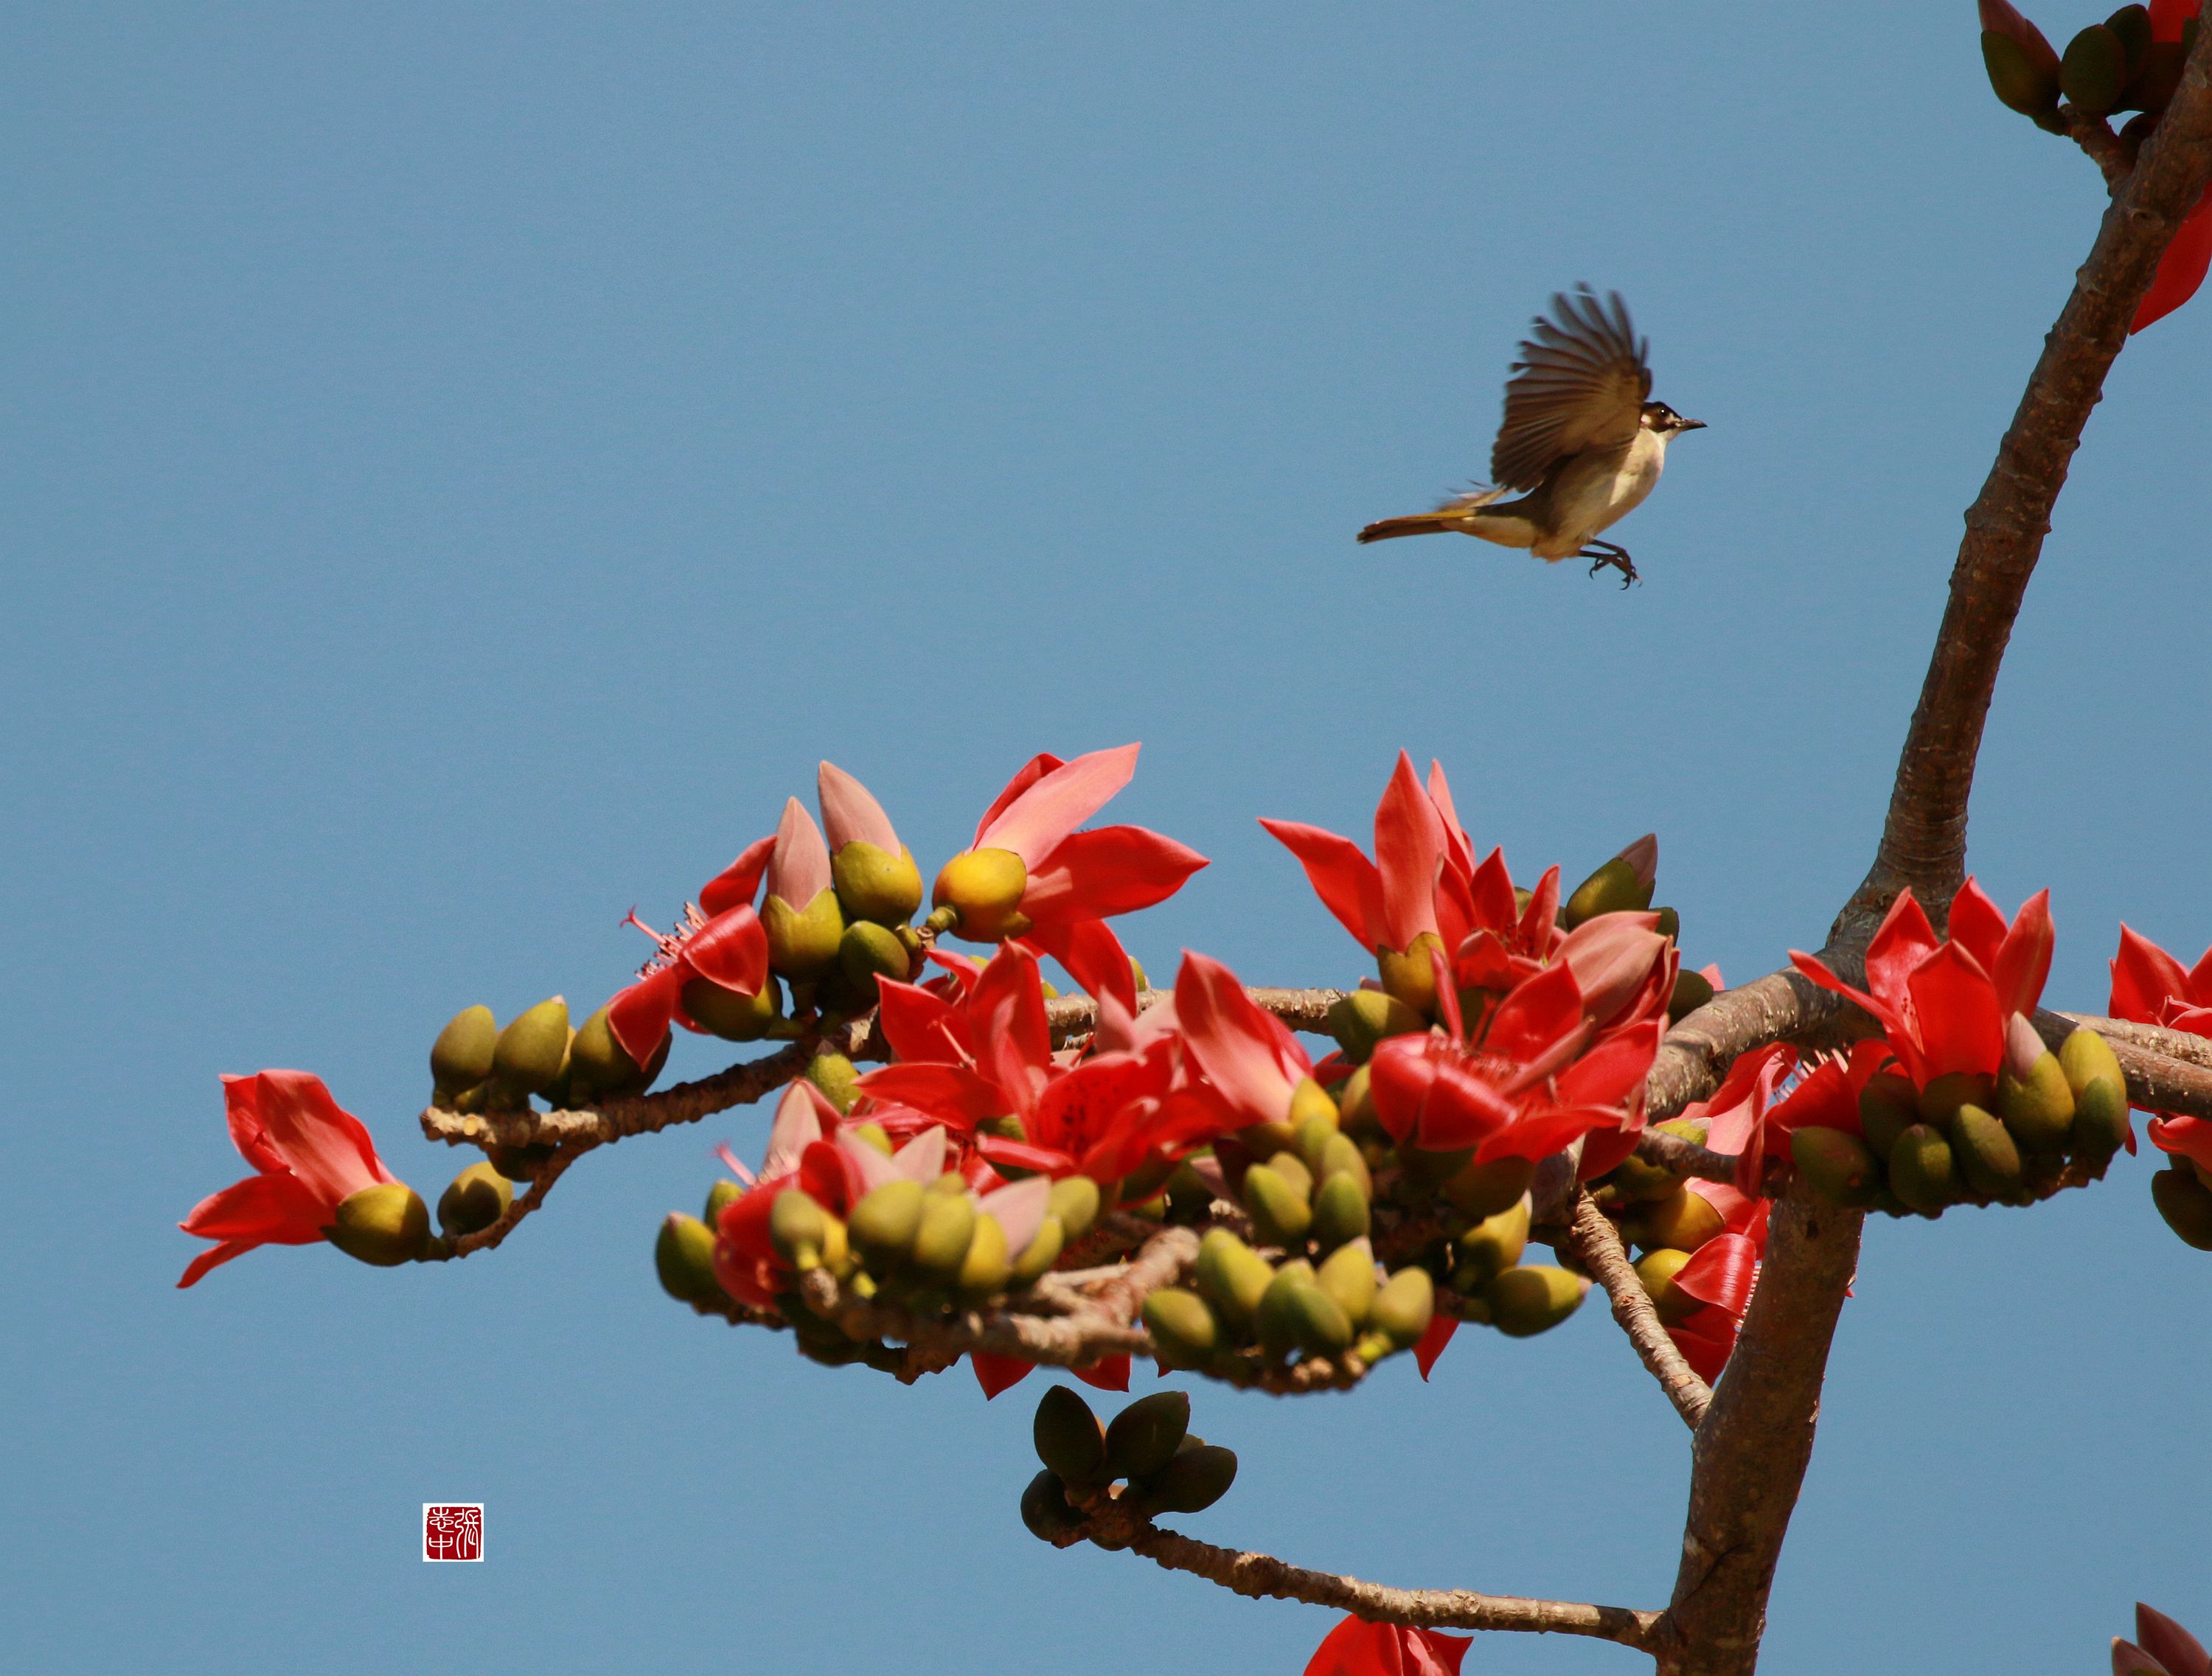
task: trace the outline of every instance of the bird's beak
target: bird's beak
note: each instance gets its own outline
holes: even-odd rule
[[[1681,419],[1679,421],[1680,429],[1686,430],[1708,428],[1707,422]]]

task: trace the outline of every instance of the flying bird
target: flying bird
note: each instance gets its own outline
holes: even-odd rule
[[[1612,292],[1603,302],[1584,284],[1573,295],[1554,295],[1551,318],[1537,318],[1506,386],[1504,416],[1491,456],[1491,476],[1496,486],[1454,497],[1430,513],[1386,519],[1369,525],[1358,534],[1361,542],[1453,531],[1531,552],[1547,562],[1589,557],[1592,574],[1608,565],[1621,571],[1624,587],[1640,579],[1626,550],[1596,537],[1640,504],[1657,483],[1671,439],[1705,426],[1652,399],[1648,340],[1638,339],[1620,295]]]

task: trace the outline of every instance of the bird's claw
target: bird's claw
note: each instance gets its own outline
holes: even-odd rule
[[[1603,551],[1598,546],[1586,547],[1579,556],[1593,559],[1589,574],[1594,578],[1601,569],[1610,567],[1621,572],[1623,590],[1642,580],[1627,551],[1611,543],[1602,543]]]

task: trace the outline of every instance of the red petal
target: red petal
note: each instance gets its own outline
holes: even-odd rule
[[[2186,22],[2199,13],[2202,0],[2148,0],[2154,40],[2177,44],[2181,40]],[[2003,3],[2003,0],[1993,0],[1996,3]]]
[[[1134,975],[1130,958],[1111,928],[1101,920],[1089,919],[1056,926],[1039,926],[1022,939],[1058,960],[1079,986],[1097,999],[1113,999],[1133,1017],[1137,1009]]]
[[[1545,956],[1560,938],[1557,919],[1560,885],[1559,868],[1554,864],[1540,879],[1517,926],[1517,939],[1523,950],[1539,957]]]
[[[332,1207],[353,1193],[393,1179],[376,1154],[368,1131],[359,1120],[339,1107],[321,1080],[311,1073],[272,1069],[257,1075],[256,1110],[268,1143],[306,1188]]]
[[[975,1138],[974,1153],[993,1164],[1041,1173],[1057,1178],[1074,1172],[1075,1160],[1071,1154],[1051,1148],[984,1133]]]
[[[2212,1655],[2186,1629],[2167,1616],[2139,1602],[2136,1606],[2136,1640],[2142,1649],[2157,1660],[2173,1676],[2212,1676]]]
[[[2162,1001],[2171,997],[2185,997],[2191,992],[2190,980],[2177,960],[2156,944],[2122,924],[2118,950],[2111,965],[2112,987],[2108,1006],[2111,1017],[2151,1024],[2160,1022]]]
[[[1969,876],[1955,895],[1949,913],[1947,929],[1949,940],[1961,944],[1984,969],[1993,971],[2008,927],[2002,913],[1980,888],[1975,879]]]
[[[1497,933],[1500,937],[1511,937],[1517,928],[1521,912],[1501,850],[1494,847],[1472,874],[1469,893],[1476,927]]]
[[[1621,1114],[1616,1108],[1583,1106],[1547,1108],[1522,1118],[1485,1139],[1477,1148],[1474,1162],[1484,1164],[1506,1157],[1539,1160],[1554,1154],[1583,1136],[1601,1129],[1611,1129],[1619,1124]]]
[[[1074,833],[1059,843],[1041,871],[1033,871],[1021,902],[1021,910],[1041,926],[1052,922],[1097,919],[1139,911],[1173,896],[1194,872],[1209,864],[1204,856],[1168,837],[1139,826],[1116,825]]]
[[[2149,1137],[2154,1145],[2170,1154],[2186,1157],[2212,1170],[2212,1121],[2191,1116],[2154,1117],[2148,1126]]]
[[[1384,1663],[1375,1645],[1376,1635],[1384,1626],[1371,1624],[1354,1615],[1345,1618],[1322,1641],[1307,1665],[1304,1676],[1401,1676]]]
[[[1854,988],[1817,957],[1792,949],[1789,956],[1794,968],[1815,985],[1852,1001],[1881,1023],[1890,1047],[1905,1063],[1906,1073],[1922,1081],[1919,1044],[1897,1010],[1867,992]]]
[[[1004,848],[1020,855],[1032,872],[1041,870],[1063,841],[1117,793],[1133,777],[1139,746],[1133,744],[1085,754],[1061,764],[1040,776],[990,818],[977,836],[976,846]]]
[[[222,1078],[228,1133],[237,1151],[260,1173],[289,1175],[289,1165],[268,1136],[259,1114],[260,1078],[225,1074]]]
[[[1710,1384],[1718,1380],[1737,1340],[1739,1321],[1724,1311],[1707,1306],[1668,1330],[1670,1337],[1698,1375]]]
[[[2115,1637],[2111,1645],[2111,1667],[2114,1676],[2172,1676],[2159,1661],[2134,1643]]]
[[[1902,1015],[1909,1010],[1906,981],[1912,971],[1936,949],[1939,941],[1923,909],[1909,889],[1901,892],[1869,943],[1865,962],[1869,990],[1894,1015]]]
[[[248,1239],[229,1240],[201,1253],[192,1260],[176,1284],[179,1290],[192,1286],[212,1269],[253,1248],[262,1242]]]
[[[1129,1388],[1131,1357],[1124,1354],[1103,1358],[1091,1367],[1069,1369],[1077,1379],[1097,1388],[1112,1392],[1127,1392]]]
[[[883,978],[878,982],[878,1023],[894,1059],[907,1062],[957,1063],[956,1048],[968,1048],[963,1017],[945,999],[916,985]]]
[[[1379,1120],[1395,1140],[1403,1143],[1412,1136],[1420,1119],[1424,1104],[1438,1076],[1439,1062],[1429,1048],[1429,1037],[1410,1035],[1389,1038],[1376,1047],[1370,1060],[1370,1090]]]
[[[866,1072],[859,1078],[859,1086],[870,1098],[908,1104],[929,1114],[935,1120],[967,1131],[981,1121],[1008,1114],[1006,1098],[995,1084],[965,1066],[945,1064],[897,1064]]]
[[[635,1063],[647,1066],[668,1036],[680,987],[686,975],[681,966],[661,967],[617,993],[608,1002],[608,1023],[617,1041]]]
[[[1295,1084],[1310,1072],[1310,1060],[1273,1017],[1261,1011],[1247,996],[1233,971],[1206,956],[1186,950],[1176,981],[1176,1018],[1188,1049],[1202,1073],[1224,1097],[1241,1124],[1282,1121]]]
[[[1996,954],[1994,964],[1984,962],[1992,975],[2000,1010],[2005,1016],[2033,1011],[2047,979],[2055,944],[2055,929],[2049,912],[2049,892],[2045,889],[2028,899],[2016,915]]]
[[[1565,1102],[1604,1106],[1623,1106],[1641,1088],[1655,1061],[1662,1035],[1661,1020],[1650,1019],[1612,1033],[1567,1069],[1558,1079],[1559,1097]]]
[[[1929,1079],[1961,1072],[1994,1076],[2002,1061],[2003,1019],[1991,981],[1969,954],[1955,944],[1946,944],[1916,969],[1907,980]]]
[[[1740,1234],[1723,1233],[1705,1242],[1675,1274],[1674,1284],[1685,1295],[1740,1317],[1748,1303],[1755,1278],[1758,1253],[1754,1242]]]
[[[1449,1151],[1484,1144],[1515,1121],[1516,1112],[1513,1102],[1470,1071],[1446,1060],[1439,1061],[1422,1107],[1415,1134],[1416,1145],[1431,1151]]]
[[[1163,1067],[1144,1055],[1110,1054],[1093,1056],[1052,1079],[1036,1099],[1030,1129],[1031,1141],[1078,1157],[1105,1136],[1121,1113],[1134,1103],[1159,1095],[1164,1090]]]
[[[1317,896],[1361,945],[1372,953],[1382,938],[1382,891],[1381,876],[1374,863],[1350,840],[1312,826],[1261,817],[1260,824],[1296,855]]]
[[[1585,1181],[1596,1179],[1616,1167],[1632,1153],[1643,1131],[1639,1127],[1609,1131],[1592,1131],[1586,1138],[1577,1178]]]
[[[712,917],[738,907],[753,905],[761,879],[775,847],[775,835],[772,834],[750,845],[730,865],[702,889],[698,902],[702,911]]]
[[[1492,1015],[1482,1043],[1487,1051],[1520,1060],[1534,1059],[1562,1037],[1579,1029],[1583,1022],[1583,995],[1571,967],[1559,961],[1509,993]]]
[[[768,979],[769,951],[764,927],[750,906],[741,905],[714,917],[684,942],[682,963],[700,976],[742,995],[757,995]]]
[[[2212,268],[2212,186],[2208,186],[2206,193],[2181,224],[2162,257],[2152,282],[2129,329],[2132,336],[2191,301]]]
[[[969,1358],[972,1368],[988,1400],[1025,1378],[1035,1369],[1035,1364],[1024,1359],[972,1351]]]
[[[323,1229],[330,1224],[331,1211],[288,1172],[251,1175],[201,1200],[179,1225],[182,1230],[200,1237],[256,1244],[271,1242],[294,1244],[313,1243],[323,1238]]]
[[[1381,942],[1392,950],[1407,950],[1419,934],[1438,931],[1434,897],[1443,852],[1442,823],[1402,750],[1375,816],[1375,857],[1381,880],[1382,906]]]
[[[1456,1318],[1438,1311],[1433,1315],[1429,1325],[1413,1349],[1421,1377],[1427,1382],[1433,1368],[1458,1329],[1460,1323]]]

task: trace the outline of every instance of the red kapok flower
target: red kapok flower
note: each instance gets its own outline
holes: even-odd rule
[[[1370,1622],[1349,1615],[1322,1641],[1306,1667],[1304,1676],[1457,1676],[1473,1637]]]
[[[2112,1667],[2115,1676],[2212,1676],[2212,1657],[2192,1634],[2173,1619],[2139,1602],[2136,1606],[2136,1638],[2133,1643],[2115,1637],[2112,1649]]]
[[[2212,948],[2209,948],[2193,968],[2185,970],[2172,955],[2123,924],[2118,950],[2111,964],[2112,986],[2108,1010],[2112,1017],[2212,1037]]]
[[[192,1260],[177,1284],[191,1286],[211,1269],[259,1245],[318,1243],[334,1223],[338,1205],[356,1192],[395,1180],[378,1157],[364,1125],[338,1106],[322,1081],[308,1072],[274,1069],[249,1077],[223,1077],[227,1119],[233,1144],[258,1172],[202,1200],[179,1225],[184,1231],[221,1242]]]
[[[1135,988],[1126,956],[1104,920],[1152,906],[1171,896],[1207,859],[1172,840],[1141,827],[1116,826],[1077,830],[1133,777],[1140,746],[1132,744],[1066,760],[1042,752],[1017,773],[980,820],[971,848],[945,865],[933,890],[933,922],[969,940],[994,943],[1016,937],[1061,963],[1095,997],[1113,996],[1126,1012],[1135,1011]]]
[[[754,843],[702,890],[697,905],[687,907],[684,923],[669,934],[657,933],[631,914],[629,920],[653,938],[659,949],[641,970],[639,981],[617,994],[608,1004],[608,1024],[624,1052],[640,1066],[648,1065],[669,1034],[672,1020],[697,1029],[682,1009],[681,991],[696,978],[744,996],[757,995],[768,979],[769,950],[766,934],[751,903],[777,843],[771,836]]]

